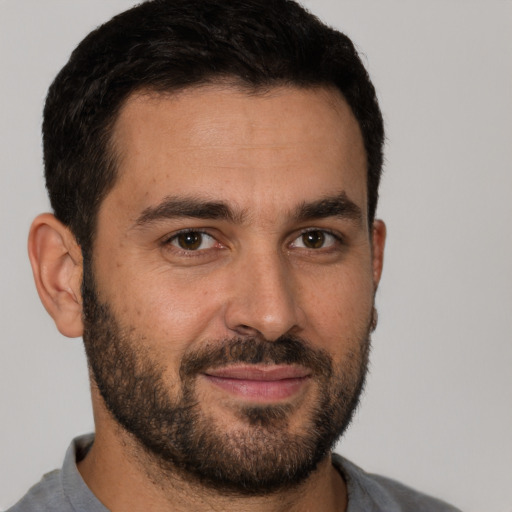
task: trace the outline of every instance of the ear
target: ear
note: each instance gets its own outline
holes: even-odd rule
[[[81,250],[70,230],[59,221],[51,214],[47,213],[38,216],[31,225],[28,242],[28,251],[37,290],[44,307],[53,319],[59,331],[67,337],[80,337],[83,331],[82,316],[81,283],[82,279],[82,255]]]
[[[386,237],[386,224],[381,220],[374,220],[372,231],[372,253],[373,275],[374,286],[376,290],[380,281],[383,267],[384,252]]]

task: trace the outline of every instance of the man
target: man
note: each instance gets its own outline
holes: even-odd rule
[[[83,337],[89,365],[96,434],[74,440],[61,470],[45,476],[12,510],[17,511],[46,510],[194,510],[447,511],[455,509],[385,478],[369,475],[330,450],[349,423],[364,385],[372,330],[377,326],[374,299],[383,266],[385,225],[375,217],[382,160],[383,125],[373,86],[351,42],[343,34],[329,29],[293,2],[258,0],[228,3],[223,0],[152,0],[117,16],[85,38],[49,88],[43,123],[46,182],[54,212],[37,217],[29,234],[29,253],[40,298],[63,335]]]

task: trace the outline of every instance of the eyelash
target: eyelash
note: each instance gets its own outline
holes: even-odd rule
[[[187,228],[174,233],[173,234],[162,239],[161,245],[165,247],[173,246],[173,250],[178,252],[180,255],[184,255],[187,257],[195,257],[202,256],[209,249],[195,250],[185,250],[171,244],[175,240],[180,236],[192,233],[203,235],[213,238],[216,242],[222,245],[215,236],[206,231],[201,229]],[[319,232],[333,237],[337,244],[341,245],[345,245],[344,237],[334,231],[324,228],[308,228],[299,232],[299,233],[292,241],[292,242],[300,238],[309,233]],[[312,249],[305,248],[306,250],[317,251],[322,251],[320,250],[328,251],[331,247],[326,248]]]
[[[215,240],[219,243],[216,237],[206,231],[201,229],[187,228],[174,233],[173,234],[162,239],[161,245],[164,247],[172,246],[175,251],[179,254],[188,257],[195,257],[202,256],[206,250],[186,250],[172,245],[172,242],[182,235],[191,234],[199,234],[203,236],[205,235]]]
[[[325,228],[316,228],[312,227],[314,228],[309,228],[302,230],[294,240],[296,240],[301,237],[309,233],[320,232],[326,235],[332,236],[335,240],[337,244],[341,245],[345,245],[345,241],[343,236],[338,233]],[[317,249],[315,250],[319,251],[322,249]],[[314,250],[313,248],[309,250]]]

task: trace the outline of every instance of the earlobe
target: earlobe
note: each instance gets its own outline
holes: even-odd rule
[[[67,337],[76,337],[81,336],[83,331],[82,316],[81,284],[82,276],[82,257],[81,250],[70,230],[59,221],[52,214],[41,214],[33,222],[30,230],[28,242],[28,251],[37,290],[40,298],[45,308],[52,317],[59,331]]]
[[[383,266],[385,242],[386,240],[386,224],[381,220],[376,219],[373,224],[372,235],[372,254],[373,276],[375,291],[377,288],[381,277]]]

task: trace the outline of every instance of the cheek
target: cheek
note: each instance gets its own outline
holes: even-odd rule
[[[114,297],[112,301],[118,317],[140,335],[145,337],[155,349],[159,347],[167,349],[171,346],[182,354],[197,341],[215,337],[214,327],[223,300],[216,291],[214,280],[207,277],[195,279],[170,271],[167,265],[159,265],[134,272],[129,269],[144,267],[135,265],[117,267],[117,275],[111,277],[109,297]]]
[[[368,332],[368,327],[371,319],[374,291],[371,271],[367,269],[356,271],[340,270],[322,281],[317,281],[316,286],[309,286],[308,300],[303,302],[307,308],[305,312],[308,319],[308,331],[312,337],[311,341],[319,343],[335,357],[352,350],[365,340]]]

